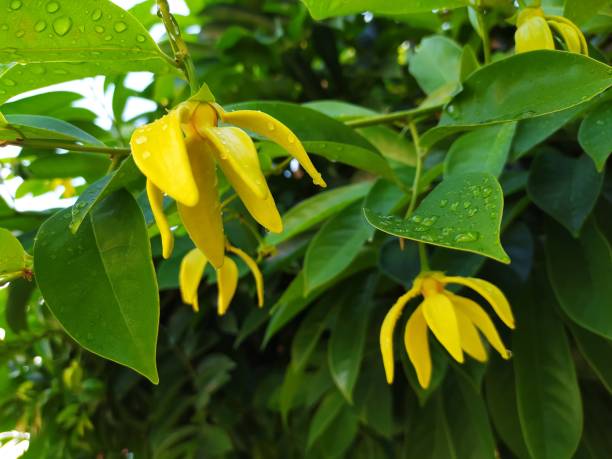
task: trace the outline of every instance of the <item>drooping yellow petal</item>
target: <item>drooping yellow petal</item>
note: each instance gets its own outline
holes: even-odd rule
[[[549,21],[553,21],[564,24],[570,27],[574,30],[577,35],[580,42],[580,51],[577,51],[587,56],[589,55],[588,50],[588,45],[585,37],[580,28],[568,19],[562,16],[546,16]]]
[[[439,342],[444,346],[454,359],[463,364],[464,359],[456,316],[452,303],[444,294],[436,294],[426,297],[422,304],[423,312],[426,322]]]
[[[461,342],[461,345],[464,351],[473,358],[481,362],[486,362],[488,357],[486,350],[479,335],[478,331],[472,322],[457,306],[455,309]]]
[[[394,373],[393,336],[394,329],[407,302],[419,294],[420,290],[417,286],[414,286],[399,298],[396,302],[390,309],[386,315],[380,330],[380,347],[387,381],[390,385],[393,381]]]
[[[189,206],[179,203],[177,205],[181,219],[189,235],[195,244],[205,255],[215,268],[220,268],[224,260],[225,241],[222,218],[217,187],[216,165],[213,157],[205,147],[202,139],[198,135],[186,139],[186,143],[190,161],[200,198],[196,206]]]
[[[510,354],[504,345],[495,327],[493,322],[484,310],[475,302],[467,298],[447,292],[445,293],[451,300],[457,311],[461,311],[483,334],[492,346],[505,359],[510,358]]]
[[[251,271],[255,280],[257,294],[258,300],[258,306],[263,308],[264,300],[264,289],[263,276],[256,262],[247,254],[243,251],[235,247],[231,246],[227,249],[231,252],[239,256],[245,263]]]
[[[576,53],[581,53],[582,49],[582,45],[579,36],[574,27],[568,25],[557,21],[549,20],[548,23],[562,38],[566,46],[568,51]]]
[[[419,383],[423,388],[427,388],[430,384],[432,371],[432,365],[428,339],[427,323],[423,314],[423,310],[420,305],[410,317],[405,328],[404,338],[404,342],[408,356],[415,369]]]
[[[254,132],[270,139],[281,146],[294,157],[295,157],[305,170],[312,177],[314,183],[325,188],[326,184],[314,166],[303,146],[292,131],[282,123],[264,112],[251,110],[240,110],[232,112],[225,112],[221,114],[223,121]]]
[[[143,174],[164,192],[179,202],[194,206],[198,201],[198,192],[189,161],[177,112],[173,110],[166,115],[150,124],[137,128],[131,137],[130,144],[134,161]]]
[[[264,199],[270,193],[264,176],[261,169],[257,152],[252,140],[245,132],[238,128],[230,127],[202,127],[198,126],[198,132],[211,142],[214,146],[217,153],[216,158],[224,171],[229,170],[240,180],[243,186],[249,189],[251,193],[260,199]]]
[[[218,298],[218,315],[224,315],[227,310],[236,291],[238,278],[238,269],[236,264],[230,257],[226,257],[222,267],[217,270]]]
[[[217,147],[217,143],[208,143],[209,147],[215,156],[221,167],[225,175],[239,196],[249,212],[255,220],[270,231],[278,233],[282,231],[282,221],[273,198],[268,188],[265,178],[258,167],[257,169],[258,175],[256,179],[265,187],[265,198],[262,198],[253,192],[251,187],[244,180],[244,169],[235,169],[232,162],[223,159],[223,154],[229,157],[231,153],[229,152],[222,153]],[[243,133],[240,135],[247,135],[236,128],[210,128],[206,130],[211,136],[224,129],[230,129]],[[257,154],[249,137],[250,146],[248,155],[254,155],[258,166]],[[253,179],[249,175],[248,180]]]
[[[515,33],[515,49],[517,53],[520,53],[534,50],[545,49],[555,50],[553,37],[552,33],[545,19],[539,16],[534,16],[527,20],[521,25],[517,29]]]
[[[199,311],[198,296],[198,287],[205,269],[207,262],[207,258],[199,249],[195,248],[186,254],[182,259],[179,272],[179,284],[182,300],[184,303],[192,305],[194,311]]]
[[[162,245],[162,252],[163,258],[168,259],[172,253],[174,245],[174,238],[163,209],[163,192],[158,188],[147,178],[146,185],[146,190],[152,213],[160,233]]]
[[[466,286],[474,290],[483,297],[486,301],[490,303],[492,307],[502,321],[510,328],[515,329],[515,320],[509,303],[505,296],[498,287],[491,283],[482,279],[456,276],[452,276],[450,277],[444,277],[444,282],[450,283],[454,283]]]

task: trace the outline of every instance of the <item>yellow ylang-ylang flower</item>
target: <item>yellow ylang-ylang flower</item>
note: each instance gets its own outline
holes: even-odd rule
[[[538,7],[528,7],[519,12],[517,19],[517,29],[515,33],[515,48],[517,53],[541,49],[546,49],[555,50],[555,45],[553,31],[559,36],[568,51],[588,55],[588,48],[586,40],[581,30],[571,21],[561,16],[553,16],[545,15],[542,9]]]
[[[387,381],[392,384],[394,375],[393,331],[406,304],[412,299],[420,295],[424,299],[410,317],[405,328],[404,343],[409,358],[415,368],[419,384],[426,389],[429,385],[432,372],[432,365],[428,339],[428,329],[459,364],[464,362],[464,352],[478,361],[485,362],[488,356],[479,333],[484,336],[503,358],[508,359],[511,354],[505,347],[492,321],[484,310],[473,300],[457,295],[445,289],[446,284],[458,284],[472,289],[482,296],[492,307],[502,321],[510,328],[514,328],[514,318],[509,304],[503,293],[494,285],[482,279],[457,276],[447,276],[441,272],[424,272],[416,278],[411,289],[399,298],[387,314],[382,325],[380,335],[380,344]]]
[[[179,285],[183,302],[192,306],[195,312],[199,310],[198,297],[198,287],[207,264],[209,260],[200,249],[194,248],[184,256],[180,266],[179,275]],[[239,272],[236,263],[229,257],[225,256],[224,262],[220,268],[216,269],[218,290],[218,297],[217,306],[219,315],[223,315],[227,310],[236,290]],[[256,286],[259,307],[263,307],[263,276],[255,261],[243,251],[235,247],[228,246],[227,250],[241,258],[253,274]]]

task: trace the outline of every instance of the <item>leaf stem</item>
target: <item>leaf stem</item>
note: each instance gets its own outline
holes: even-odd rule
[[[26,147],[46,149],[62,149],[77,152],[87,152],[108,154],[112,156],[125,156],[130,154],[130,148],[120,148],[96,146],[84,145],[51,139],[15,139],[13,140],[4,140],[0,141],[0,147],[7,145],[12,145],[22,147]]]
[[[482,7],[479,6],[475,7],[476,17],[478,25],[482,32],[481,38],[482,42],[484,62],[485,65],[490,64],[491,60],[490,39],[489,34],[484,18]]]
[[[176,63],[176,65],[184,71],[192,95],[198,91],[199,87],[195,70],[195,67],[187,46],[181,34],[180,28],[174,17],[171,13],[167,0],[157,0],[158,16],[160,17],[167,32]]]
[[[411,109],[393,112],[388,114],[369,116],[345,121],[345,124],[351,127],[363,127],[394,122],[404,120],[407,118],[411,120],[417,116],[429,114],[437,111],[441,109],[442,105],[433,105],[435,106],[419,107]]]

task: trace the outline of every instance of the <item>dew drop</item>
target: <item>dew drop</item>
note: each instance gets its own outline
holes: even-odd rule
[[[287,142],[288,140],[289,144],[291,144],[295,143],[295,137],[290,135],[290,136],[287,137]]]
[[[452,211],[456,211],[457,210],[459,206],[459,202],[453,202],[450,207]]]
[[[113,37],[110,35],[106,35],[104,38],[105,41],[109,41],[112,40]]]
[[[152,154],[148,151],[144,151],[142,155],[143,160],[144,159],[148,159],[151,155]]]
[[[101,34],[102,33],[106,30],[105,29],[103,26],[97,25],[94,28],[94,29],[96,32]]]
[[[460,233],[455,236],[455,241],[458,242],[473,242],[479,239],[479,233],[475,232],[468,232],[464,233]]]
[[[136,40],[141,43],[143,43],[146,39],[143,35],[139,34],[136,36]]]
[[[444,227],[442,230],[442,234],[446,236],[447,236],[452,232],[452,228],[450,227]]]
[[[424,218],[422,224],[429,227],[430,226],[431,226],[437,221],[438,217],[436,216],[430,216],[432,217],[428,217]]]
[[[3,24],[0,26],[0,30],[1,30],[5,31],[9,29],[9,26],[7,24]]]
[[[482,189],[482,193],[484,197],[486,197],[490,196],[493,190],[489,187],[485,187]]]
[[[470,207],[471,206],[471,202],[469,201],[464,201],[463,203],[463,207],[466,209]]]
[[[141,145],[147,142],[148,140],[149,139],[145,136],[140,136],[135,139],[135,143],[138,145]]]
[[[54,13],[58,11],[60,7],[60,6],[57,2],[53,1],[51,2],[49,2],[46,7],[47,12],[52,13]]]
[[[61,75],[65,75],[69,72],[64,69],[56,69],[52,72],[55,74]]]
[[[20,38],[24,36],[25,35],[25,31],[24,30],[20,30],[15,33],[16,37]]]
[[[12,0],[10,4],[10,9],[13,10],[17,10],[21,8],[23,4],[21,0]]]
[[[99,9],[95,9],[97,10],[94,10],[91,16],[92,20],[96,21],[100,20],[102,16],[102,11]]]
[[[53,28],[56,33],[61,36],[65,36],[70,30],[72,26],[72,21],[68,16],[64,16],[57,19],[53,22]]]
[[[411,219],[413,222],[418,223],[422,222],[423,218],[422,217],[418,215],[413,215]]]
[[[4,79],[2,79],[2,81],[6,86],[10,86],[11,87],[16,86],[16,82],[13,80],[6,78]]]
[[[414,231],[419,232],[426,232],[430,230],[431,229],[427,226],[417,225],[419,226],[414,227]]]
[[[421,240],[428,242],[433,242],[433,238],[430,236],[425,234],[420,236]]]
[[[114,23],[114,30],[119,33],[123,32],[128,28],[127,24],[121,21]]]
[[[47,26],[46,22],[41,20],[42,21],[38,21],[35,25],[34,28],[36,32],[41,32],[45,30]]]
[[[267,124],[267,127],[269,131],[274,131],[275,129],[275,128],[274,124],[270,122],[270,123]]]
[[[469,217],[472,217],[477,213],[478,209],[476,208],[472,208],[468,210],[468,213],[467,211]]]
[[[439,206],[442,208],[446,207],[447,203],[448,205],[448,200],[444,199],[440,201]]]

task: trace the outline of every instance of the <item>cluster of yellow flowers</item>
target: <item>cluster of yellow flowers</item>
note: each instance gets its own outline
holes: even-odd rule
[[[206,265],[210,262],[216,270],[218,285],[218,314],[225,313],[236,290],[238,270],[234,261],[226,255],[226,250],[240,257],[252,271],[256,281],[259,305],[263,306],[263,278],[254,260],[245,253],[226,242],[217,182],[216,164],[220,166],[225,176],[254,219],[271,232],[282,232],[282,221],[261,169],[256,149],[251,138],[240,128],[244,128],[273,140],[298,160],[317,185],[326,186],[302,145],[290,129],[271,116],[258,111],[248,110],[225,112],[218,104],[190,100],[180,105],[162,118],[135,130],[130,141],[133,159],[147,179],[146,189],[153,215],[161,235],[164,259],[171,256],[174,244],[173,235],[163,209],[163,193],[176,200],[181,221],[196,247],[183,258],[179,278],[183,301],[198,310],[197,289]],[[218,127],[219,120],[239,127]]]
[[[571,21],[561,16],[551,16],[545,15],[542,9],[538,7],[531,7],[523,9],[518,15],[517,20],[517,29],[515,33],[515,48],[517,53],[541,49],[547,49],[554,50],[555,46],[553,30],[563,42],[567,51],[588,55],[588,48],[586,40],[581,30]]]

